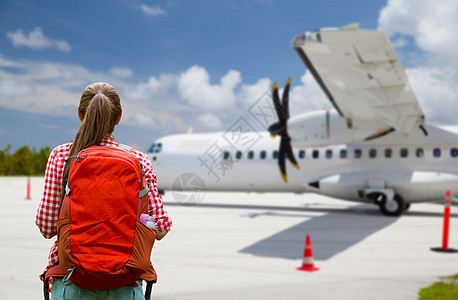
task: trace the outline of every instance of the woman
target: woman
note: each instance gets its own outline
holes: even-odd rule
[[[63,197],[68,178],[70,166],[65,164],[65,158],[76,154],[89,146],[96,145],[119,147],[112,133],[115,127],[120,121],[122,113],[120,98],[115,89],[107,83],[94,83],[86,87],[81,97],[78,109],[78,116],[81,121],[81,126],[73,141],[54,148],[49,157],[46,169],[45,178],[44,194],[39,205],[36,218],[36,224],[45,238],[50,239],[57,234],[56,222],[59,216],[60,208],[60,203]],[[162,204],[161,198],[157,190],[157,184],[156,175],[148,158],[144,153],[133,149],[133,153],[141,162],[149,188],[148,194],[149,198],[148,213],[154,221],[157,229],[156,239],[160,240],[167,234],[170,229],[172,222]],[[95,296],[105,291],[104,299],[112,299],[105,296],[109,294],[113,297],[126,294],[132,295],[132,289],[137,296],[143,297],[141,285],[136,287],[128,286],[117,289],[110,294],[110,290],[100,291],[80,289],[72,284],[63,285],[61,279],[56,278],[53,284],[52,295],[54,299],[71,299],[71,294],[87,295],[84,299],[91,299],[91,294]],[[57,240],[51,248],[48,259],[48,264],[45,271],[58,264]],[[66,298],[59,298],[65,293]]]

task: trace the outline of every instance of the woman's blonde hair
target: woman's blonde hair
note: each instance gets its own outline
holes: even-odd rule
[[[102,139],[110,135],[114,130],[114,128],[121,115],[122,111],[119,95],[114,88],[109,83],[98,82],[88,85],[85,89],[81,97],[78,109],[78,113],[82,120],[80,128],[75,137],[70,149],[69,157],[74,156],[82,150],[93,145],[100,143]],[[68,178],[72,160],[65,164],[62,183],[62,197],[63,197]]]

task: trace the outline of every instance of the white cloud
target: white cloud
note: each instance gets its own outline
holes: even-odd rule
[[[408,44],[408,42],[405,38],[401,37],[400,37],[396,39],[391,41],[392,44],[394,48],[401,48]]]
[[[142,127],[148,127],[157,126],[158,124],[154,117],[148,114],[147,114],[140,112],[135,112],[131,119],[133,122],[141,126]]]
[[[261,97],[271,90],[271,80],[268,78],[264,78],[258,80],[255,84],[251,85],[243,84],[240,89],[238,96],[239,102],[247,108],[254,104]]]
[[[156,16],[167,15],[167,13],[165,10],[158,6],[154,6],[142,5],[141,8],[144,13],[149,16]]]
[[[0,80],[3,90],[0,94],[0,106],[11,109],[21,110],[35,113],[52,114],[58,113],[63,111],[58,107],[77,107],[82,90],[87,84],[97,81],[106,81],[113,82],[112,78],[102,73],[96,72],[92,72],[78,65],[66,65],[47,62],[21,61],[12,61],[4,58],[0,60],[0,66],[10,66],[4,69],[0,68]]]
[[[222,77],[219,84],[211,85],[210,82],[210,77],[207,71],[203,67],[197,66],[191,66],[188,70],[181,74],[178,83],[178,87],[181,97],[191,105],[197,108],[201,108],[207,110],[217,110],[234,107],[237,99],[235,92],[235,89],[241,81],[241,77],[240,72],[232,70]]]
[[[325,108],[334,108],[330,102],[327,98],[322,90],[309,71],[307,70],[303,76],[301,76],[301,85],[298,85],[291,88],[290,93],[290,103],[289,107],[291,116],[310,111],[317,110]],[[282,91],[280,91],[279,95],[282,96]]]
[[[206,113],[198,116],[197,118],[201,125],[205,126],[204,127],[213,129],[213,130],[222,128],[222,124],[220,120],[215,114],[210,113]]]
[[[7,36],[12,42],[14,47],[19,47],[23,46],[38,50],[46,48],[55,48],[61,51],[68,52],[71,50],[71,46],[65,41],[52,40],[45,36],[42,31],[41,27],[37,27],[26,36],[23,31],[19,29],[15,32],[8,32]]]
[[[458,115],[458,94],[455,87],[458,80],[458,33],[456,29],[458,25],[458,2],[454,0],[419,1],[397,0],[390,0],[380,12],[379,21],[379,29],[386,31],[389,36],[406,41],[403,37],[410,36],[420,51],[411,51],[410,57],[415,57],[416,66],[406,70],[411,86],[424,112],[428,123],[445,124],[457,124],[456,115]]]
[[[123,113],[122,123],[129,125],[147,129],[158,129],[173,125],[174,130],[186,130],[189,126],[204,127],[211,123],[215,126],[222,126],[221,121],[217,117],[212,119],[204,115],[209,109],[204,106],[197,109],[186,100],[179,97],[178,86],[181,74],[162,74],[156,77],[152,76],[145,82],[132,83],[132,78],[127,82],[124,78],[113,75],[113,68],[104,72],[95,72],[77,65],[69,65],[46,62],[38,62],[22,60],[10,60],[0,55],[0,106],[5,108],[48,115],[56,115],[76,117],[76,111],[82,91],[86,85],[92,82],[101,81],[109,82],[116,88],[122,99]],[[236,104],[234,77],[235,72],[227,75],[221,80],[222,84],[216,90],[223,95],[226,90],[235,98],[230,101],[232,107]],[[205,69],[200,67],[202,72],[206,73]],[[238,74],[235,81],[238,82]]]
[[[442,68],[418,67],[418,68],[406,70],[410,83],[422,108],[426,115],[426,121],[431,123],[442,124],[457,124],[456,117],[458,114],[458,108],[456,104],[458,100],[458,93],[455,87],[458,80],[458,75],[456,70],[450,68],[446,69]]]
[[[125,88],[122,89],[124,94],[127,99],[134,101],[145,101],[158,100],[161,98],[169,98],[172,92],[171,90],[175,89],[177,85],[178,80],[178,76],[173,74],[162,74],[158,77],[153,76],[149,78],[147,82],[140,82],[135,84],[125,85]]]
[[[110,73],[114,76],[120,78],[128,78],[133,76],[133,73],[131,69],[127,68],[114,67],[110,69]]]
[[[1,53],[0,54],[0,67],[16,68],[21,66],[21,63],[16,62],[11,60],[9,60],[3,57]],[[1,68],[0,70],[1,72]]]
[[[33,95],[35,91],[33,87],[28,84],[12,78],[0,78],[0,96],[13,97],[20,97],[29,96]]]
[[[402,34],[414,37],[416,45],[421,49],[435,55],[444,57],[443,60],[453,60],[458,58],[458,33],[456,29],[458,26],[458,2],[454,0],[419,1],[399,0],[390,0],[387,5],[381,10],[379,18],[379,29],[386,31],[391,36],[395,34]]]

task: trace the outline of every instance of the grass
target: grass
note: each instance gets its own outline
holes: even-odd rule
[[[420,290],[418,294],[419,294],[419,300],[454,300],[458,299],[458,274],[447,277],[443,281],[436,282],[429,286]]]

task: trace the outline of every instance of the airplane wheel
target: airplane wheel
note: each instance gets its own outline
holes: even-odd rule
[[[395,194],[393,201],[387,201],[386,197],[384,197],[381,201],[379,205],[382,213],[387,216],[399,216],[403,213],[406,206],[404,200],[399,195]]]

